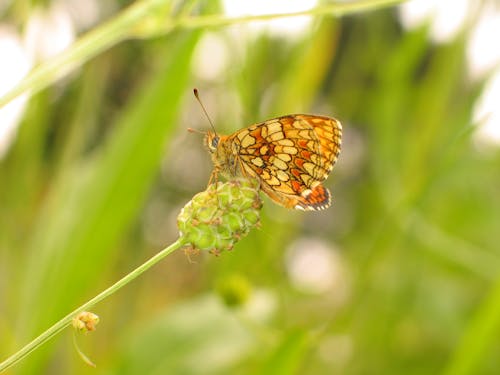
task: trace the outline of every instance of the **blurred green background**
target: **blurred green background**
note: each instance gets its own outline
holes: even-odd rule
[[[338,163],[326,184],[333,193],[333,206],[324,212],[291,212],[265,199],[261,227],[219,258],[204,254],[188,257],[180,250],[92,310],[102,318],[96,332],[75,338],[82,351],[98,366],[95,370],[82,362],[73,345],[73,333],[68,329],[7,372],[14,374],[415,374],[449,373],[496,374],[499,368],[500,274],[500,153],[497,145],[481,143],[472,113],[489,75],[474,79],[469,75],[466,48],[472,28],[489,2],[476,3],[476,11],[456,34],[443,41],[432,40],[432,21],[404,28],[400,8],[388,7],[340,17],[291,18],[258,23],[239,22],[223,27],[182,28],[127,41],[103,52],[29,99],[12,142],[0,161],[0,349],[1,361],[77,306],[82,304],[177,238],[176,215],[189,198],[206,187],[212,166],[201,136],[187,133],[188,126],[204,131],[209,125],[191,92],[196,86],[219,132],[226,134],[280,114],[313,113],[334,116],[344,124],[343,150]],[[65,2],[77,37],[124,12],[127,1],[89,2],[91,8],[75,11],[74,2]],[[2,23],[24,36],[35,12],[53,10],[56,2],[15,1],[2,4]],[[193,13],[232,16],[229,4],[191,1],[175,3],[167,10],[177,18]],[[271,13],[293,12],[282,3],[278,3]],[[60,18],[49,18],[49,25],[61,25]]]

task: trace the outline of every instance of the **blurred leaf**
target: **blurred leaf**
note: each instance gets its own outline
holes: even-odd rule
[[[307,332],[299,331],[290,331],[285,333],[283,339],[262,368],[258,373],[265,375],[285,375],[298,374],[301,367],[304,367],[305,357],[309,354],[311,341]]]
[[[489,348],[497,338],[500,328],[500,283],[497,282],[478,309],[475,315],[471,320],[449,361],[442,374],[455,375],[476,374],[484,368],[485,357],[489,354]]]
[[[125,349],[120,351],[121,355],[114,368],[104,370],[103,374],[118,374],[122,375],[133,374],[214,374],[231,373],[232,366],[248,356],[250,352],[256,349],[255,337],[232,310],[224,307],[219,298],[212,296],[202,296],[180,304],[166,311],[156,318],[138,329],[123,340],[127,344]]]
[[[164,64],[137,93],[115,126],[106,143],[87,164],[79,165],[57,180],[37,221],[36,230],[32,237],[31,254],[26,270],[22,304],[19,317],[21,337],[25,340],[83,301],[82,297],[94,290],[100,278],[94,278],[109,266],[109,261],[119,249],[115,247],[118,240],[138,212],[155,176],[169,136],[177,115],[180,99],[183,95],[189,76],[189,61],[198,36],[194,32],[170,40],[165,52]],[[36,372],[40,365],[31,358],[27,361],[33,366],[25,373]],[[88,270],[92,270],[90,279]]]

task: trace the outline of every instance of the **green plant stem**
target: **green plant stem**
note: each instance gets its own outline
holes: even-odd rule
[[[71,324],[73,318],[80,312],[89,310],[100,301],[111,295],[130,282],[167,256],[184,245],[183,240],[179,239],[165,248],[141,265],[108,288],[61,319],[56,323],[15,353],[9,357],[4,361],[0,363],[0,372],[5,370],[14,365],[44,343],[60,332]]]
[[[114,18],[84,35],[68,48],[52,58],[33,68],[27,76],[15,87],[0,98],[0,108],[21,94],[28,91],[32,94],[34,94],[47,87],[52,83],[65,76],[76,68],[82,65],[98,54],[129,38],[136,33],[141,21],[150,19],[152,14],[162,14],[161,10],[170,2],[166,0],[144,0],[133,5],[123,11]]]
[[[276,19],[303,16],[319,16],[323,15],[340,16],[374,10],[402,3],[408,0],[361,0],[359,1],[340,3],[331,3],[323,5],[307,10],[294,12],[256,15],[228,18],[221,14],[185,17],[181,18],[176,22],[176,26],[182,28],[220,27],[234,24],[251,22],[256,21],[263,21]]]
[[[332,15],[339,16],[383,8],[401,3],[406,0],[362,0],[354,2],[326,4],[308,10],[297,12],[238,17],[228,18],[223,14],[195,16],[183,13],[176,15],[171,14],[170,9],[171,2],[167,0],[144,0],[136,3],[119,14],[114,18],[86,34],[76,41],[71,47],[36,67],[15,87],[0,98],[0,108],[18,96],[26,92],[34,94],[45,88],[102,52],[125,40],[133,38],[149,38],[165,35],[175,29],[197,29],[209,27],[219,27],[254,21],[263,21],[287,17]]]

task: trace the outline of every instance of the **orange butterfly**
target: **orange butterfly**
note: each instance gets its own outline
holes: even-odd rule
[[[332,170],[340,152],[342,129],[340,122],[331,117],[302,114],[295,114],[272,119],[247,127],[227,136],[217,134],[215,131],[208,131],[205,138],[214,166],[210,181],[216,181],[219,173],[231,177],[244,176],[258,179],[261,189],[276,203],[288,208],[307,210],[320,210],[329,207],[331,203],[330,192],[322,184]],[[196,89],[194,94],[198,97]]]

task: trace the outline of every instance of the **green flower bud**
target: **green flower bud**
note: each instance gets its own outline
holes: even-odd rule
[[[244,276],[239,274],[227,276],[218,281],[216,289],[219,295],[222,299],[226,306],[231,307],[238,307],[243,305],[249,300],[252,290],[251,284],[248,279]]]
[[[207,250],[217,255],[224,250],[231,250],[236,242],[248,234],[251,229],[259,224],[259,211],[262,206],[258,189],[258,182],[252,179],[237,179],[224,183],[218,182],[209,186],[207,190],[196,195],[184,207],[177,218],[177,222],[181,237],[187,246],[194,250]]]
[[[95,313],[85,311],[78,314],[72,320],[72,326],[77,330],[81,332],[87,332],[94,331],[96,326],[99,322],[99,318]]]

